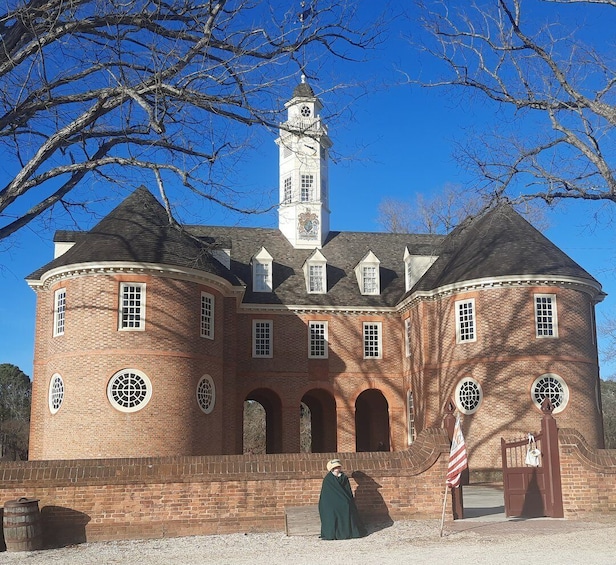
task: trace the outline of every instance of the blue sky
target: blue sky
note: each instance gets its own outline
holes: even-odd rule
[[[385,198],[405,199],[414,202],[417,193],[435,194],[449,184],[469,185],[473,181],[452,156],[455,141],[463,139],[469,127],[492,123],[497,114],[479,100],[465,100],[443,90],[427,89],[408,84],[385,88],[378,85],[397,82],[402,78],[397,69],[413,74],[418,72],[418,59],[408,42],[401,37],[402,26],[408,28],[408,22],[399,21],[388,40],[370,61],[355,65],[323,65],[322,72],[312,85],[317,93],[323,91],[324,113],[345,105],[345,111],[329,124],[329,132],[340,162],[330,165],[331,228],[335,230],[378,231],[377,216],[378,204]],[[0,286],[4,299],[0,304],[0,363],[13,363],[32,376],[35,294],[23,280],[26,276],[53,258],[53,228],[34,224],[0,245]],[[616,317],[616,227],[609,222],[609,213],[601,214],[601,222],[595,223],[592,218],[601,205],[579,202],[558,206],[548,214],[550,226],[544,234],[603,284],[608,296],[596,309],[599,324],[606,315]],[[256,134],[241,163],[235,166],[234,182],[257,195],[265,195],[271,205],[275,203],[278,175],[277,148],[274,143],[275,133],[264,130]],[[276,226],[275,212],[246,218],[205,207],[197,209],[177,211],[188,223],[233,224],[260,226]],[[326,92],[335,86],[336,81],[344,82],[351,76],[360,79],[376,78],[368,93],[354,100],[348,93],[342,95]],[[119,197],[100,205],[101,214],[119,202]],[[603,378],[616,373],[616,367],[605,365],[602,369]],[[278,95],[284,101],[290,97],[291,91],[286,85]],[[84,218],[80,227],[89,228],[97,221],[92,218]],[[432,72],[423,60],[421,71],[424,77]]]

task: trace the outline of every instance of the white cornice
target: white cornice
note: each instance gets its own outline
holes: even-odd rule
[[[119,261],[109,261],[107,262],[89,262],[72,264],[55,268],[46,272],[38,279],[27,279],[26,281],[31,288],[46,290],[59,281],[82,276],[130,274],[151,275],[195,282],[208,285],[217,289],[225,296],[233,296],[240,303],[245,290],[245,286],[235,286],[225,279],[216,275],[201,270],[156,263],[143,263]]]
[[[586,293],[596,302],[602,301],[606,295],[599,283],[575,277],[557,276],[519,275],[515,276],[489,277],[453,283],[428,291],[417,291],[409,296],[398,305],[398,310],[402,311],[406,309],[413,303],[423,300],[434,300],[442,297],[469,291],[496,288],[514,287],[551,286],[570,288]]]

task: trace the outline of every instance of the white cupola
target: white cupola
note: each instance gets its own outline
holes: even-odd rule
[[[302,75],[302,82],[295,88],[292,98],[285,105],[287,112],[287,120],[281,124],[279,136],[276,142],[279,147],[279,228],[295,248],[310,249],[322,247],[329,231],[329,194],[328,171],[329,150],[332,145],[319,115],[322,105]]]

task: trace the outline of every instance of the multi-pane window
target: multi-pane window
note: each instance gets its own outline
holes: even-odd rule
[[[309,321],[309,358],[328,358],[328,347],[327,343],[328,335],[328,323],[321,321]]]
[[[143,330],[145,323],[145,295],[146,285],[142,283],[121,283],[120,288],[120,329],[127,330]]]
[[[381,358],[382,355],[381,350],[381,322],[363,322],[363,329],[364,358]]]
[[[255,263],[255,291],[263,292],[272,290],[271,289],[270,263]]]
[[[300,194],[300,198],[302,202],[307,202],[312,200],[313,189],[314,181],[314,175],[310,174],[301,174]]]
[[[324,278],[325,266],[321,264],[312,264],[308,266],[309,278],[309,292],[314,293],[321,293],[325,291],[324,284]]]
[[[405,329],[405,353],[408,358],[411,354],[411,323],[409,318],[407,318],[404,325]]]
[[[214,338],[214,297],[210,294],[203,292],[201,294],[200,332],[201,337],[212,339]]]
[[[552,294],[535,294],[535,313],[536,337],[558,337],[556,302],[556,297]]]
[[[54,295],[54,311],[53,336],[59,336],[64,334],[65,326],[66,304],[66,289],[63,288],[56,291]]]
[[[364,265],[362,269],[363,291],[364,294],[378,294],[378,267],[374,265]]]
[[[549,398],[554,408],[554,413],[561,412],[567,405],[569,398],[569,390],[567,384],[559,375],[551,373],[546,373],[535,380],[531,387],[531,398],[535,405],[540,409],[545,398]]]
[[[152,394],[152,386],[150,380],[143,372],[133,369],[125,369],[115,374],[110,380],[107,387],[107,393],[108,399],[114,408],[123,412],[135,412],[145,407],[151,398]]]
[[[456,387],[455,400],[458,410],[464,414],[473,414],[479,407],[483,397],[483,393],[480,384],[476,380],[471,377],[466,377],[461,380]]]
[[[288,177],[284,179],[283,184],[283,193],[284,191],[283,199],[283,203],[287,204],[292,202],[292,181],[291,177]]]
[[[253,357],[272,357],[272,353],[273,349],[272,344],[272,321],[268,320],[253,320]]]
[[[408,441],[409,445],[413,443],[416,437],[415,418],[414,401],[413,392],[409,390],[407,398],[408,422]]]
[[[456,301],[455,305],[456,313],[456,325],[457,343],[471,342],[476,340],[475,313],[475,303],[474,299],[469,299],[471,300]]]

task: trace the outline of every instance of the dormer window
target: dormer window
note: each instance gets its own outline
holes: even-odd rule
[[[253,269],[253,290],[256,292],[271,292],[273,287],[272,284],[272,270],[273,258],[263,246],[260,251],[253,257],[252,265]]]
[[[404,254],[405,272],[405,290],[408,291],[419,281],[437,259],[439,256],[417,255],[411,255],[407,247]]]
[[[380,260],[370,251],[360,262],[355,269],[356,275],[360,289],[361,295],[376,295],[380,294]]]
[[[306,261],[304,265],[304,272],[307,288],[307,292],[311,294],[321,294],[327,292],[327,278],[326,274],[327,266],[327,260],[317,248],[310,257]]]

